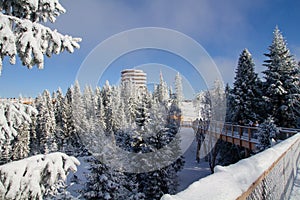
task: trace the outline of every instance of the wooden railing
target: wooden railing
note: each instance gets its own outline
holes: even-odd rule
[[[207,176],[192,184],[185,190],[175,195],[166,194],[160,200],[182,200],[187,199],[191,200],[206,199],[214,200],[225,199],[247,200],[254,199],[258,200],[275,199],[288,199],[293,186],[297,184],[294,181],[300,165],[300,134],[295,134],[295,135],[264,151],[231,165],[223,167],[219,166],[215,167],[214,174]]]
[[[224,141],[252,150],[256,150],[256,147],[258,143],[258,134],[257,136],[258,127],[235,125],[228,123],[217,122],[217,121],[210,122],[206,125],[201,125],[201,122],[198,127],[193,126],[193,121],[181,121],[181,127],[192,128],[195,130],[198,128],[202,129],[202,130],[205,134],[209,134],[214,136],[214,137],[222,139]],[[288,138],[292,136],[298,132],[300,132],[300,129],[280,128],[279,127],[280,132],[278,135],[281,140]]]

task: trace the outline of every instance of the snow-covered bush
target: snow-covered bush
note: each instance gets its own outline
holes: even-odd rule
[[[263,122],[259,127],[258,132],[258,139],[259,143],[257,146],[258,149],[262,151],[263,150],[272,146],[272,145],[276,139],[277,135],[279,132],[279,130],[275,124],[272,118],[269,118]]]
[[[0,166],[0,199],[42,199],[46,195],[55,195],[57,191],[60,187],[64,185],[64,182],[69,171],[77,172],[77,166],[81,163],[74,157],[70,157],[65,154],[61,153],[54,153],[46,155],[38,155],[21,160],[13,162]]]

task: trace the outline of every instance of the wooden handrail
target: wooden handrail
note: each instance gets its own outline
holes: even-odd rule
[[[255,140],[252,140],[253,135],[252,131],[258,130],[258,127],[254,127],[241,125],[236,125],[229,123],[224,123],[215,121],[211,121],[209,124],[209,132],[208,130],[202,131],[207,134],[212,134],[216,137],[218,137],[227,142],[234,143],[232,144],[237,144],[251,150],[256,150],[256,146],[259,142]],[[280,128],[279,126],[279,130],[283,133],[286,134],[286,137],[289,137],[297,133],[297,130],[300,131],[300,129]],[[191,121],[181,121],[181,125],[184,127],[193,127],[193,122]],[[230,126],[231,128],[231,133],[229,136],[228,131],[227,131]],[[242,137],[245,136],[245,133],[248,133],[248,137]],[[206,128],[205,126],[204,129]]]

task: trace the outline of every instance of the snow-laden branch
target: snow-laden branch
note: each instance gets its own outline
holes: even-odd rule
[[[31,122],[31,116],[37,114],[37,110],[34,107],[20,103],[14,102],[12,102],[8,100],[1,100],[0,103],[0,146],[1,148],[1,144],[8,140],[11,140],[17,137],[18,133],[17,130],[20,126],[20,125],[25,123],[29,125]]]
[[[65,9],[61,5],[58,0],[24,0],[20,1],[14,0],[0,0],[0,69],[0,73],[1,73],[3,58],[9,55],[11,64],[15,64],[17,55],[18,55],[23,64],[29,68],[32,68],[35,64],[41,70],[44,66],[44,55],[50,57],[54,54],[58,54],[66,50],[73,54],[75,48],[80,48],[79,42],[81,41],[81,38],[74,38],[68,35],[63,35],[55,30],[53,30],[39,23],[39,21],[47,21],[48,18],[52,22],[54,22],[56,18],[60,13],[64,13]]]
[[[8,15],[12,15],[19,18],[24,19],[28,19],[35,22],[39,21],[43,21],[45,22],[48,20],[53,23],[56,19],[56,17],[63,13],[67,12],[59,2],[59,0],[21,0],[23,1],[17,0],[0,0],[0,10],[4,13]]]
[[[45,194],[53,192],[58,189],[57,184],[61,181],[65,181],[69,171],[77,172],[77,167],[80,163],[75,157],[69,156],[63,153],[58,152],[45,155],[38,155],[31,157],[18,161],[13,162],[0,166],[0,199],[42,199]]]

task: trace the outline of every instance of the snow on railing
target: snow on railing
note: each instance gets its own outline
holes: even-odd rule
[[[164,195],[161,200],[176,200],[187,199],[191,200],[206,199],[222,199],[226,200],[237,199],[287,199],[291,191],[297,169],[300,164],[300,133],[297,134],[270,148],[264,151],[246,159],[244,159],[235,164],[226,167],[216,166],[214,171],[215,173],[200,180],[192,184],[185,190],[175,195]]]

